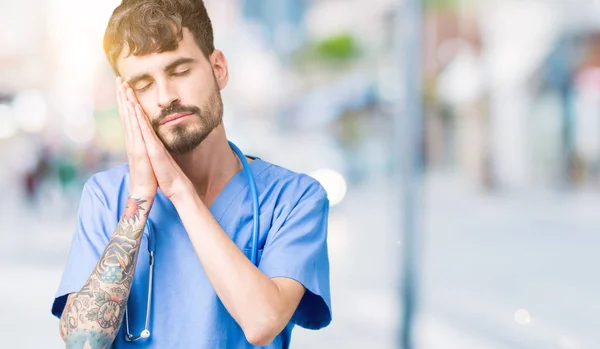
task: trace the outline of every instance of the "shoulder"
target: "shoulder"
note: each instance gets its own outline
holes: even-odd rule
[[[87,191],[92,195],[96,196],[105,203],[109,203],[115,199],[118,199],[121,195],[124,188],[126,193],[127,191],[129,179],[129,167],[127,163],[94,174],[87,180],[84,186],[84,192]]]
[[[276,203],[294,206],[300,202],[305,200],[314,201],[327,201],[327,193],[321,184],[315,179],[307,174],[294,171],[278,165],[259,159],[261,161],[265,163],[261,172],[257,173],[257,183],[267,196],[277,196]]]

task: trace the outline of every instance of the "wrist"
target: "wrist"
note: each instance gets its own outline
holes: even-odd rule
[[[157,192],[157,186],[134,185],[132,182],[129,187],[129,191],[130,197],[133,197],[147,199],[154,198]]]
[[[156,193],[151,193],[153,192],[145,190],[141,190],[131,189],[129,193],[129,198],[139,200],[141,200],[151,205],[154,200]]]
[[[195,189],[191,183],[180,183],[175,189],[172,194],[169,198],[175,206],[182,205],[186,205],[191,203],[197,195]]]

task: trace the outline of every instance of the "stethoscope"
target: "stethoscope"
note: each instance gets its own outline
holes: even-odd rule
[[[149,269],[148,297],[146,310],[145,325],[144,329],[137,337],[130,333],[127,305],[125,312],[125,322],[126,332],[125,341],[136,341],[140,339],[146,339],[150,337],[149,323],[152,304],[153,279],[154,267],[154,260],[155,246],[154,233],[152,225],[149,218],[146,223],[146,227],[148,235]],[[229,145],[241,161],[249,186],[252,198],[253,210],[253,224],[251,261],[256,267],[258,258],[259,223],[259,216],[258,193],[254,179],[245,156],[236,145],[229,141]]]

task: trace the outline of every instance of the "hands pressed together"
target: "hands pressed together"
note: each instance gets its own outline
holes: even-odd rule
[[[146,198],[155,196],[158,186],[167,197],[172,198],[175,194],[190,187],[189,181],[181,169],[174,160],[154,131],[149,119],[143,110],[130,86],[118,76],[116,82],[117,97],[119,114],[123,127],[130,173],[130,196]]]

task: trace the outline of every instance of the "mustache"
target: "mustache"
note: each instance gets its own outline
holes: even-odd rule
[[[172,114],[179,113],[192,113],[200,115],[201,111],[199,107],[190,105],[174,104],[170,106],[161,110],[160,116],[156,119],[155,124],[160,124],[160,122]]]

